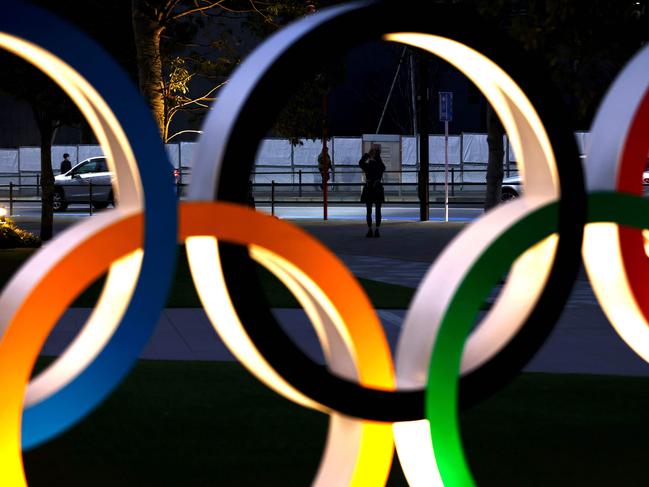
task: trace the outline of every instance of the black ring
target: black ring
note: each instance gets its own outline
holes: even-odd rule
[[[244,62],[220,97],[225,102],[216,106],[215,116],[232,115],[232,119],[221,119],[220,135],[227,139],[215,199],[246,204],[248,183],[259,142],[269,130],[280,111],[300,84],[317,71],[320,57],[343,56],[350,46],[381,39],[383,35],[392,32],[415,32],[439,35],[464,43],[485,55],[507,72],[522,88],[543,120],[557,158],[562,198],[559,204],[559,241],[547,286],[522,329],[503,350],[487,363],[461,380],[461,404],[466,405],[477,401],[508,383],[537,351],[553,328],[568,298],[579,269],[581,244],[586,214],[586,203],[581,167],[571,125],[558,91],[541,67],[543,63],[516,47],[516,43],[480,18],[468,15],[465,7],[434,5],[422,6],[422,2],[405,2],[380,1],[349,4],[328,9],[293,24],[268,40]],[[286,334],[273,316],[260,285],[255,266],[244,247],[219,242],[223,271],[232,301],[246,331],[268,363],[286,380],[308,397],[345,415],[371,420],[392,422],[423,419],[424,399],[423,390],[389,392],[367,388],[332,374],[328,369],[312,361]]]

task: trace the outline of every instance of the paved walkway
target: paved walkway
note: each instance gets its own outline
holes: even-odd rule
[[[202,309],[185,309],[165,309],[155,332],[141,357],[145,359],[178,360],[208,360],[213,361],[234,360],[233,356],[220,340]],[[298,309],[274,309],[274,314],[285,330],[313,359],[322,362],[323,358],[316,336],[304,312]],[[48,339],[41,353],[47,355],[59,355],[76,335],[92,310],[85,308],[74,308],[67,311]],[[379,310],[378,313],[385,327],[386,334],[391,344],[396,344],[404,310]]]
[[[364,237],[365,224],[357,222],[300,222],[301,226],[319,238],[333,250],[357,276],[411,287],[416,287],[435,257],[449,240],[462,228],[461,224],[389,222],[385,225],[380,239],[368,239]],[[639,375],[649,376],[649,366],[636,356],[616,334],[603,314],[584,275],[577,282],[572,296],[554,332],[525,370],[546,372]],[[232,360],[232,356],[220,341],[201,309],[166,309],[142,358],[178,360]],[[315,335],[304,313],[295,309],[276,309],[274,312],[289,334],[315,359],[321,361],[322,357]],[[56,355],[61,352],[81,327],[90,310],[72,308],[65,315],[46,343],[43,353]],[[396,343],[405,310],[379,310],[378,313],[392,347]]]
[[[338,254],[338,256],[352,272],[355,276],[374,280],[387,283],[416,288],[431,265],[429,262],[408,261],[386,257],[374,257],[343,254]]]

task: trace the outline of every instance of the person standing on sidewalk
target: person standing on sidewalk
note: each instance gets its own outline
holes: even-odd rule
[[[320,188],[321,190],[324,189],[324,185],[328,183],[329,179],[329,172],[332,166],[331,160],[329,156],[328,150],[329,149],[325,147],[321,152],[317,159],[319,172],[320,172],[322,181]]]
[[[366,218],[368,229],[366,237],[380,237],[379,229],[381,222],[381,206],[384,201],[384,190],[382,182],[383,174],[386,168],[380,156],[380,145],[374,145],[369,152],[363,155],[359,162],[359,164],[365,176],[365,183],[362,190],[361,201],[366,204]],[[372,230],[372,205],[376,206],[376,226],[374,232]]]
[[[71,170],[71,162],[69,158],[71,156],[67,153],[63,153],[63,160],[60,164],[60,174],[64,174]]]

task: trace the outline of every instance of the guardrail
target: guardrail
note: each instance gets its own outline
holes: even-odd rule
[[[280,182],[272,179],[268,182],[252,182],[254,202],[258,205],[270,205],[273,215],[276,205],[290,204],[294,205],[323,204],[321,175],[319,171],[300,171],[296,174],[288,171],[263,172],[251,173],[251,179],[260,175],[267,177],[293,175],[297,177],[296,182]],[[383,184],[386,198],[385,205],[400,204],[419,204],[419,184],[416,180],[419,171],[385,171]],[[449,188],[450,204],[479,203],[483,201],[486,183],[478,181],[467,181],[458,169],[452,167],[449,171]],[[327,203],[331,205],[341,205],[358,204],[363,184],[361,171],[345,171],[345,178],[358,176],[358,182],[351,181],[341,182],[336,180],[336,167],[327,184],[329,196]],[[42,188],[38,179],[38,184],[0,184],[0,204],[8,205],[8,214],[13,216],[16,203],[40,201]],[[90,182],[83,186],[76,184],[62,184],[56,186],[62,186],[87,189],[87,198],[66,201],[71,205],[86,205],[89,214],[93,214],[97,206],[106,202],[105,198],[97,199],[97,192],[100,188],[113,187],[106,184],[95,184]],[[444,190],[444,181],[438,181],[431,175],[433,180],[429,182],[429,205],[441,204]],[[176,187],[176,195],[179,199],[183,197],[188,184],[177,182]],[[408,175],[416,175],[413,182],[404,182]],[[340,171],[337,178],[342,179]],[[437,173],[444,171],[430,170]],[[463,173],[470,172],[464,169]]]
[[[8,216],[13,216],[15,204],[22,202],[40,202],[42,187],[38,184],[15,184],[12,182],[6,185],[0,185],[0,194],[5,197],[0,197],[0,204],[8,204]],[[81,197],[77,200],[67,201],[68,204],[78,204],[87,205],[89,214],[93,214],[97,206],[109,203],[108,198],[102,198],[98,197],[96,192],[101,188],[112,188],[112,184],[97,184],[90,182],[86,185],[66,184],[56,186],[64,186],[79,189],[87,189],[87,200]],[[26,195],[24,190],[28,190],[31,194]]]
[[[319,171],[314,166],[295,166],[291,169],[277,168],[265,166],[256,166],[256,170],[251,173],[252,182],[261,182],[265,178],[271,177],[278,182],[285,182],[290,181],[296,184],[301,182],[309,183],[309,179],[315,177],[319,178]],[[40,186],[40,172],[23,172],[21,173],[0,173],[0,186],[8,186],[9,182],[24,188],[32,187],[36,189]],[[464,166],[452,165],[449,168],[449,174],[454,182],[473,182],[486,180],[486,168],[468,168]],[[332,173],[332,182],[340,182],[339,178],[353,178],[359,183],[363,174],[357,165],[334,165]],[[403,169],[399,171],[386,171],[387,177],[398,175],[405,180],[409,178],[414,180],[419,172],[413,167],[413,169]],[[436,179],[436,176],[443,179],[444,169],[438,165],[430,165],[429,172],[431,179]],[[191,182],[191,170],[184,168],[182,173],[178,175],[178,181],[183,184]],[[504,169],[505,177],[518,173],[516,168]]]

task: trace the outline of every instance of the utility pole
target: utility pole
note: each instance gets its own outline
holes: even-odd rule
[[[412,133],[415,137],[416,149],[416,157],[420,156],[419,155],[419,145],[417,137],[418,133],[417,120],[416,87],[415,84],[415,67],[414,52],[410,51],[409,56],[410,91],[411,99],[412,121]]]
[[[419,133],[419,158],[418,191],[420,203],[420,221],[429,221],[429,145],[428,141],[429,125],[429,79],[427,65],[423,56],[419,52],[418,56],[419,77],[418,82],[418,95],[417,95],[419,114],[419,121],[418,125]]]
[[[449,183],[448,179],[449,173],[448,145],[449,141],[449,122],[451,122],[453,118],[453,92],[439,92],[439,117],[441,122],[444,122],[445,131],[444,138],[445,142],[444,146],[445,182],[445,199],[444,203],[445,213],[445,221],[449,222]]]
[[[323,118],[322,129],[323,133],[322,138],[322,150],[321,155],[323,168],[321,169],[323,194],[323,220],[328,220],[328,189],[330,162],[327,147],[327,139],[328,135],[327,126],[327,95],[325,94],[322,98],[322,106]]]

